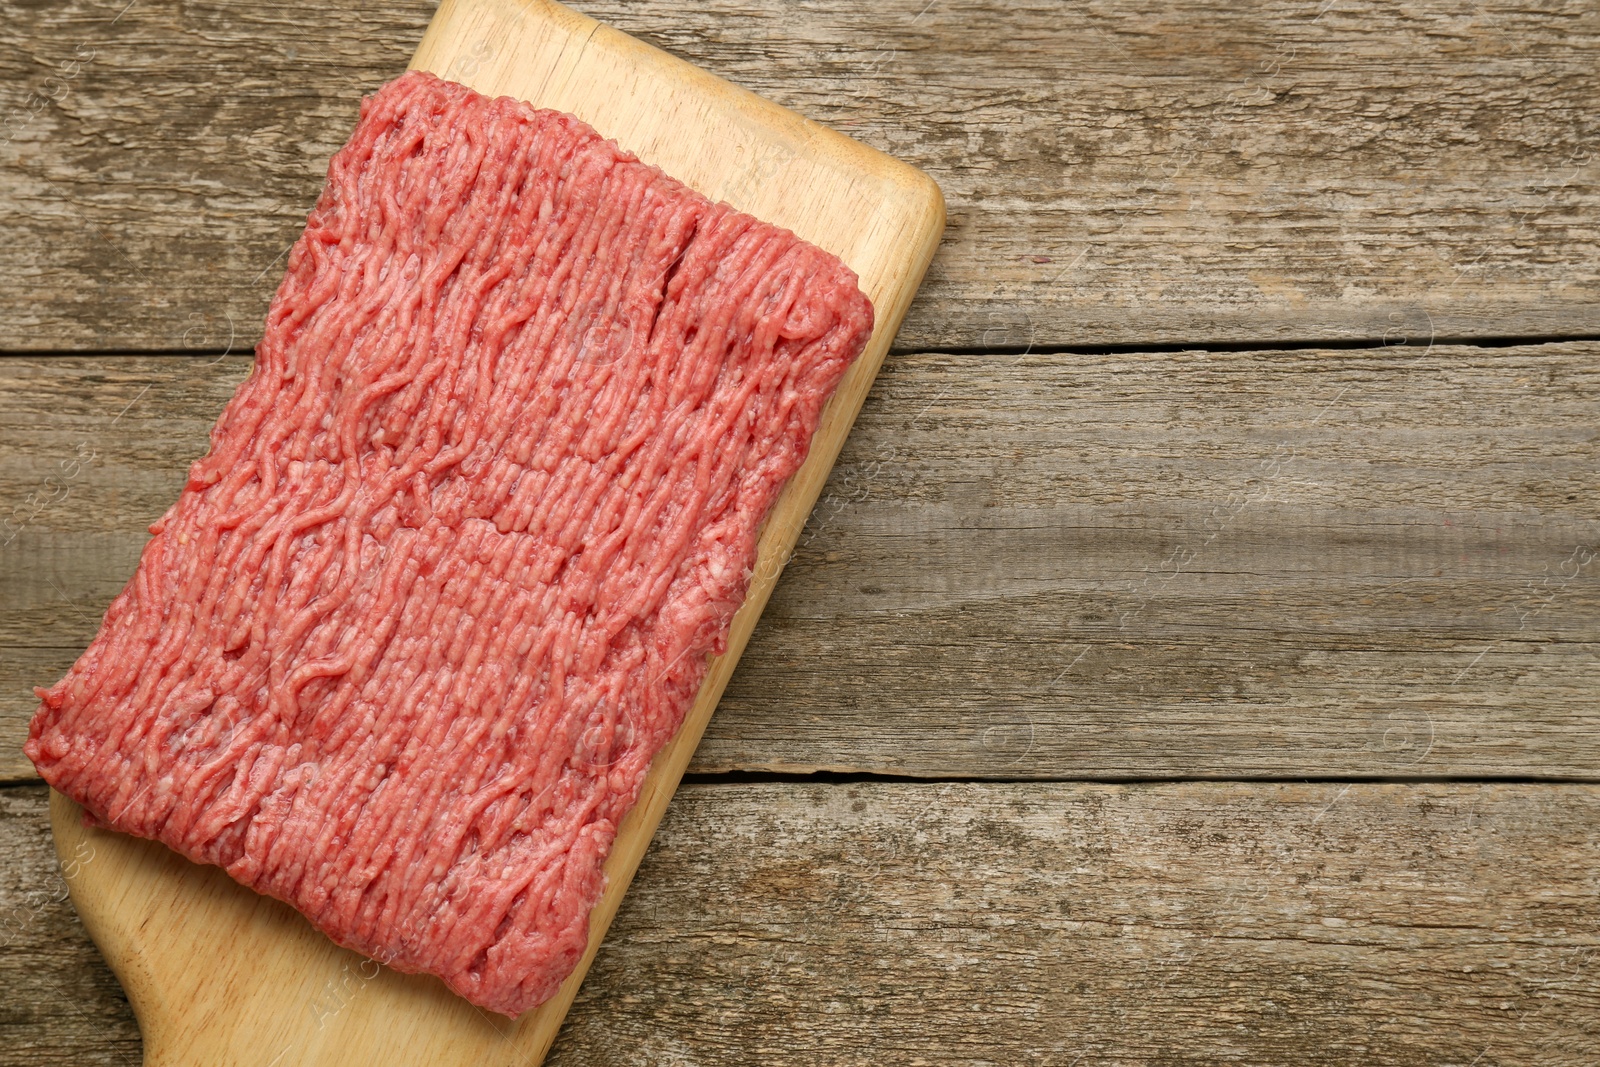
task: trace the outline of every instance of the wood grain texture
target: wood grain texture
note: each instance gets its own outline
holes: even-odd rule
[[[1003,357],[897,356],[888,360],[697,754],[693,770],[865,771],[936,776],[1079,777],[1410,775],[1600,776],[1600,709],[1593,700],[1600,640],[1599,343],[1518,346]],[[16,750],[33,707],[26,686],[54,681],[91,636],[105,606],[131,573],[150,521],[165,509],[247,361],[176,357],[62,357],[0,360],[0,499],[37,502],[12,516],[0,557],[3,773],[32,777]]]
[[[8,1067],[58,1065],[129,1065],[138,1061],[139,1036],[130,1005],[70,905],[63,872],[76,873],[87,855],[72,857],[64,866],[56,858],[46,814],[47,790],[42,786],[0,789],[0,930],[0,1063]]]
[[[1600,125],[1600,9],[1582,0],[1536,5],[1454,0],[1371,6],[1308,0],[1159,0],[1017,5],[995,0],[809,0],[714,0],[686,7],[657,0],[590,0],[585,11],[930,171],[947,191],[952,215],[943,250],[902,333],[901,348],[1299,339],[1597,334],[1600,325],[1600,171],[1593,152]],[[0,29],[0,78],[7,123],[0,164],[0,348],[247,350],[330,155],[353,124],[356,100],[400,70],[432,12],[431,0],[387,0],[353,7],[292,0],[270,6],[223,0],[169,5],[76,0],[14,5]]]
[[[1600,1059],[1599,790],[1581,786],[1205,784],[1154,786],[863,783],[851,785],[686,786],[680,793],[548,1062],[553,1065],[990,1063],[1084,1065],[1264,1064],[1465,1067],[1567,1067]],[[10,942],[0,961],[8,1011],[0,1019],[0,1065],[127,1063],[138,1050],[134,1023],[65,904],[44,832],[44,789],[0,790],[0,847],[10,859],[0,889]],[[309,1034],[361,1009],[374,988],[359,970],[310,996],[290,1020]],[[91,851],[77,865],[85,871],[104,858]]]
[[[271,901],[234,883],[220,869],[195,867],[162,848],[83,825],[81,808],[59,795],[53,805],[53,836],[59,857],[97,854],[70,882],[74,904],[138,1013],[146,1067],[277,1067],[286,1057],[303,1067],[390,1063],[407,1056],[438,1066],[538,1065],[559,1028],[857,414],[939,241],[944,222],[943,200],[933,180],[907,165],[548,0],[445,0],[429,25],[410,67],[453,79],[489,96],[507,95],[574,115],[700,192],[791,231],[843,260],[855,273],[876,314],[872,334],[822,410],[804,459],[765,515],[743,601],[674,736],[654,756],[632,806],[618,822],[604,861],[605,889],[587,913],[588,950],[556,992],[514,1022],[478,1009],[432,976],[368,975],[368,995],[312,1034],[303,1033],[292,1009],[362,966],[362,960]]]

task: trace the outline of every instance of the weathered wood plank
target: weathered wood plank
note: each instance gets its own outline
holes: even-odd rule
[[[0,896],[0,1059],[4,1065],[81,1064],[131,1064],[138,1061],[138,1029],[127,1000],[82,927],[70,903],[51,840],[47,810],[47,791],[41,787],[0,789]]]
[[[1148,786],[866,784],[687,786],[676,799],[549,1061],[553,1064],[911,1063],[1429,1065],[1562,1065],[1600,1059],[1600,789],[1578,786],[1205,784]],[[46,838],[43,788],[0,791],[0,846],[9,858],[0,894],[12,942],[0,960],[7,1012],[0,1019],[0,1065],[131,1062],[138,1046],[133,1020],[64,901]],[[364,993],[358,975],[306,1012],[306,1025]]]
[[[901,356],[889,360],[700,750],[695,770],[828,768],[939,776],[1064,777],[1415,775],[1600,775],[1600,709],[1593,699],[1600,638],[1599,343],[1527,346],[1001,357]],[[132,571],[148,525],[167,506],[246,361],[174,357],[61,357],[0,360],[0,500],[13,509],[0,526],[0,684],[0,774],[32,776],[16,749],[33,705],[26,686],[53,681],[92,634],[101,612]]]
[[[943,185],[952,209],[945,246],[902,333],[902,347],[1418,336],[1593,334],[1600,331],[1600,177],[1592,151],[1600,126],[1600,9],[1579,0],[1537,6],[1461,0],[1356,7],[1319,0],[1149,0],[1018,6],[993,0],[814,0],[713,0],[699,5],[592,0],[585,11],[929,170]],[[7,112],[0,193],[0,349],[248,349],[328,156],[349,132],[358,97],[402,69],[432,10],[427,0],[388,0],[354,7],[293,0],[268,6],[233,0],[125,7],[122,0],[15,6],[0,28],[0,75]]]

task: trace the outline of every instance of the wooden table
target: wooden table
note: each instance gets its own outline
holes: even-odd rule
[[[991,0],[711,0],[695,7],[602,0],[585,11],[929,170],[945,188],[952,220],[941,254],[551,1059],[552,1064],[774,1063],[1571,1065],[1600,1062],[1600,125],[1600,11],[1592,3],[1371,5],[1187,0],[1014,5]],[[247,362],[269,295],[360,96],[402,69],[433,9],[425,0],[349,5],[74,1],[9,9],[0,31],[6,124],[0,184],[0,522],[0,1065],[134,1063],[138,1028],[65,899],[45,829],[45,791],[19,752],[35,685],[57,678],[87,641]]]

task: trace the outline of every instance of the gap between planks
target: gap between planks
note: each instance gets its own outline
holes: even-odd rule
[[[1600,342],[1600,332],[1528,336],[1492,335],[1430,338],[1420,343],[1386,341],[1379,337],[1328,341],[1310,339],[1221,342],[1210,341],[1084,345],[1045,344],[974,347],[928,345],[911,347],[891,346],[888,356],[929,355],[993,356],[1042,355],[1132,355],[1189,352],[1239,353],[1314,350],[1355,351],[1411,347],[1508,348],[1559,344]],[[164,357],[197,358],[251,357],[254,351],[247,348],[205,349],[172,348],[147,350],[107,349],[0,350],[0,359],[39,359],[101,357]]]

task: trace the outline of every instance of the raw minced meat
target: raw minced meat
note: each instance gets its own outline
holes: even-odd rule
[[[249,377],[238,389],[88,650],[42,700],[25,749],[46,779],[107,826],[153,839],[296,907],[335,940],[404,971],[433,972],[473,1003],[513,1016],[551,997],[585,950],[589,911],[603,888],[602,862],[654,756],[680,725],[745,593],[762,519],[806,453],[823,405],[870,335],[873,309],[844,263],[786,231],[710,201],[616,147],[573,117],[410,72],[369,98],[291,257]]]

